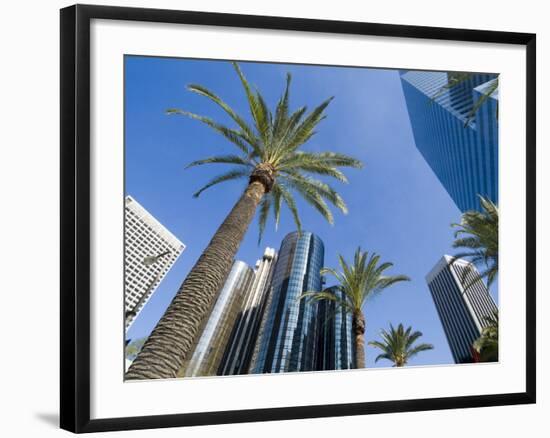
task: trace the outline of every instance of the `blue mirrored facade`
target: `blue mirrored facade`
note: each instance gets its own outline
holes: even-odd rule
[[[318,303],[319,343],[317,365],[317,370],[333,370],[352,369],[356,368],[355,359],[355,344],[352,337],[352,317],[351,313],[347,312],[332,301],[325,300]],[[341,291],[329,289],[339,298],[343,297]]]
[[[497,119],[498,91],[496,91],[482,104],[472,120],[466,125],[470,114],[479,98],[498,75],[481,73],[470,75],[468,80],[447,89],[444,88],[457,73],[416,71],[400,71],[402,85],[416,146],[461,212],[481,209],[478,194],[487,197],[498,205],[498,128]]]
[[[324,262],[324,245],[319,237],[309,232],[287,234],[282,242],[273,276],[270,293],[255,352],[250,369],[250,373],[273,373],[297,371],[312,371],[317,369],[319,330],[317,315],[317,304],[310,301],[298,299],[305,291],[321,291],[322,283],[320,272]]]

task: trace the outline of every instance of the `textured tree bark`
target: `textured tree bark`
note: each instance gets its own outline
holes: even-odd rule
[[[354,335],[355,341],[355,358],[356,368],[365,368],[365,342],[364,338],[365,328],[365,318],[362,312],[358,311],[359,312],[354,312],[352,320],[352,327]]]
[[[261,181],[251,180],[247,188],[217,231],[211,241],[187,276],[165,313],[145,343],[142,349],[128,370],[125,377],[129,380],[167,378],[174,378],[190,350],[203,318],[207,317],[217,293],[222,286],[231,268],[234,258],[244,236],[255,214],[257,207],[267,189]]]

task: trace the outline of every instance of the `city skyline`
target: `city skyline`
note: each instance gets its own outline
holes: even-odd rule
[[[360,175],[355,171],[349,171],[350,184],[341,188],[350,208],[349,216],[335,215],[335,227],[322,223],[304,206],[298,205],[307,220],[306,229],[315,231],[325,242],[328,254],[324,265],[333,266],[337,252],[351,255],[355,244],[380,253],[393,261],[400,271],[413,277],[411,284],[396,286],[394,290],[373,300],[365,309],[367,320],[366,340],[375,339],[379,330],[391,322],[411,325],[423,331],[427,340],[435,344],[437,348],[411,364],[452,363],[452,358],[427,288],[423,280],[434,261],[451,250],[452,236],[449,224],[459,220],[460,212],[415,148],[398,72],[393,70],[277,65],[241,63],[251,81],[268,90],[268,98],[275,99],[265,84],[282,82],[286,71],[292,71],[297,91],[292,98],[296,105],[302,101],[312,106],[324,96],[334,94],[336,108],[330,107],[319,136],[319,146],[340,142],[342,118],[338,116],[343,107],[363,107],[362,92],[352,92],[344,85],[361,83],[370,93],[372,107],[366,111],[362,125],[373,128],[362,141],[372,145],[373,150],[356,149],[367,165]],[[159,60],[133,57],[125,59],[128,64],[127,97],[130,103],[141,99],[139,106],[131,105],[127,117],[128,146],[133,152],[127,155],[127,190],[144,200],[178,235],[189,236],[191,240],[185,254],[151,300],[149,314],[138,320],[129,335],[135,339],[146,336],[177,289],[187,270],[208,241],[210,230],[222,221],[224,208],[234,202],[238,184],[213,189],[198,200],[193,200],[189,194],[201,185],[196,181],[207,178],[209,172],[199,169],[183,172],[183,167],[200,152],[200,143],[223,152],[224,143],[190,121],[170,119],[163,114],[164,109],[178,105],[217,117],[218,113],[186,93],[183,86],[187,83],[203,81],[235,102],[242,98],[227,64],[220,61]],[[249,264],[258,257],[257,228],[255,223],[248,232],[237,258]],[[283,211],[278,232],[269,223],[262,244],[277,247],[283,236],[293,228],[287,214]],[[351,128],[343,135],[352,145],[361,136]],[[152,95],[152,89],[144,84],[157,83],[161,78],[160,94]],[[373,350],[367,348],[367,367],[386,366],[372,363]],[[416,220],[410,224],[410,218],[398,218],[402,207]],[[399,184],[384,184],[389,175],[398,175]],[[435,204],[438,208],[435,214],[429,211]],[[415,205],[411,201],[412,196],[417,196]],[[425,317],[415,316],[411,309]]]
[[[296,231],[289,234],[282,241],[280,251],[282,258],[277,258],[275,249],[267,247],[253,270],[244,262],[236,260],[209,314],[198,334],[189,356],[178,373],[178,377],[191,377],[298,371],[323,371],[355,368],[351,314],[335,307],[333,302],[308,302],[300,299],[301,295],[312,287],[322,285],[321,274],[315,273],[322,260],[323,248],[321,240],[305,230],[300,237]],[[336,295],[342,298],[342,293],[335,291]]]

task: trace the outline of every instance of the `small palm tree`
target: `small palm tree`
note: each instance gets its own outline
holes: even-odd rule
[[[396,329],[390,323],[390,331],[382,330],[381,334],[383,341],[371,341],[368,345],[378,348],[383,352],[376,357],[375,362],[381,359],[386,359],[393,362],[395,367],[402,367],[407,364],[408,360],[421,352],[433,349],[433,345],[425,343],[413,345],[423,334],[419,331],[412,332],[412,326],[405,329],[401,322]]]
[[[317,301],[324,300],[333,301],[337,307],[352,315],[352,328],[355,345],[355,363],[357,368],[365,368],[365,343],[364,336],[366,324],[364,314],[362,309],[368,299],[394,284],[398,282],[411,280],[406,276],[402,275],[388,276],[383,273],[394,264],[387,262],[379,264],[380,256],[374,253],[369,256],[368,251],[362,252],[360,247],[356,249],[352,265],[346,262],[342,255],[338,255],[340,271],[330,268],[321,269],[321,275],[331,274],[337,280],[338,284],[320,292],[313,291],[302,294],[301,298],[306,298]],[[335,294],[336,289],[341,294]]]
[[[498,361],[498,356],[499,346],[498,342],[499,336],[498,334],[499,330],[499,321],[498,312],[494,311],[492,316],[484,318],[488,325],[483,329],[480,337],[475,341],[473,346],[475,351],[479,354],[479,361],[484,362],[494,362]]]
[[[325,118],[325,111],[332,98],[326,100],[310,112],[304,106],[291,113],[289,105],[290,74],[286,79],[286,87],[273,114],[259,91],[253,91],[238,65],[233,63],[245,93],[252,119],[251,124],[214,93],[201,85],[189,85],[189,90],[207,98],[221,108],[235,122],[235,127],[224,126],[210,118],[179,109],[170,109],[166,113],[183,115],[202,122],[236,147],[237,153],[210,157],[192,162],[188,167],[210,164],[228,164],[233,166],[230,170],[215,177],[193,195],[197,197],[208,188],[230,180],[245,179],[248,183],[243,193],[191,270],[168,308],[129,369],[126,378],[132,379],[174,378],[190,350],[202,322],[207,315],[218,292],[230,270],[237,251],[251,222],[259,208],[260,239],[269,214],[273,212],[276,225],[279,221],[282,204],[288,207],[300,232],[301,223],[293,193],[297,193],[332,224],[333,216],[327,202],[346,213],[347,208],[341,196],[328,184],[316,178],[317,176],[330,177],[342,182],[348,182],[340,167],[362,167],[362,162],[343,154],[331,152],[307,152],[299,149],[314,136],[318,123]]]
[[[483,211],[468,211],[463,214],[459,224],[452,224],[453,227],[459,228],[455,233],[455,240],[453,244],[453,248],[462,248],[466,249],[464,252],[454,255],[454,260],[466,258],[480,269],[480,275],[466,285],[467,288],[480,279],[487,278],[487,286],[489,287],[494,281],[498,273],[498,223],[499,215],[497,206],[490,200],[480,196],[480,201]],[[470,270],[465,270],[465,278]]]

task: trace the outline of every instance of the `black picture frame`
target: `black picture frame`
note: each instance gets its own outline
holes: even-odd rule
[[[61,10],[60,28],[61,72],[61,156],[61,275],[60,427],[76,433],[276,420],[446,409],[536,403],[536,321],[535,296],[536,244],[535,217],[536,63],[536,34],[336,21],[281,17],[275,17],[88,5],[74,5]],[[101,19],[265,29],[446,40],[452,41],[501,43],[526,46],[526,141],[527,153],[526,302],[526,392],[515,393],[342,404],[164,415],[118,418],[90,419],[90,136],[90,23],[92,19]]]

